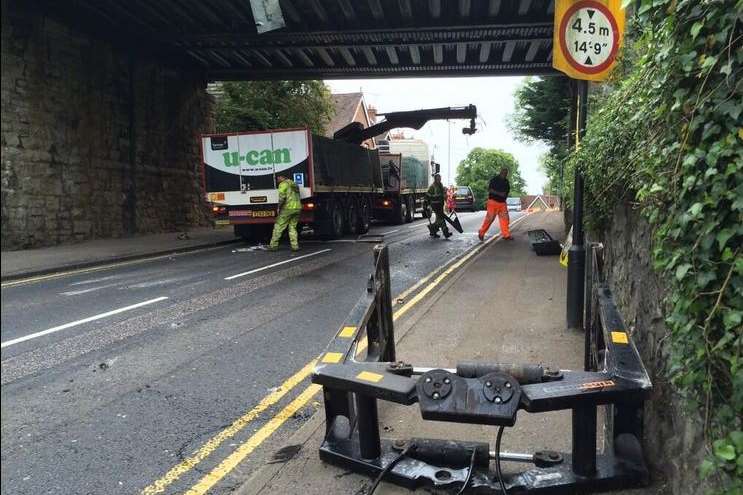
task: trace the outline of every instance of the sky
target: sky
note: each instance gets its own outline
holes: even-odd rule
[[[430,121],[420,131],[406,130],[406,135],[416,137],[427,142],[437,162],[441,164],[442,179],[445,184],[453,183],[457,165],[473,147],[496,148],[512,154],[519,163],[521,174],[527,184],[528,194],[540,194],[547,177],[538,169],[539,157],[548,149],[540,143],[524,143],[516,140],[507,127],[507,118],[514,110],[514,93],[523,81],[524,77],[472,77],[468,78],[424,78],[331,80],[325,81],[333,93],[364,92],[366,104],[376,107],[379,112],[411,110],[430,108],[462,106],[474,104],[478,109],[477,133],[472,136],[463,135],[461,130],[470,123],[462,120],[450,121]],[[449,168],[449,125],[451,125],[451,164]]]

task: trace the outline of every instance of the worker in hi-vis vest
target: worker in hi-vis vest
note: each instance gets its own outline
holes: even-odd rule
[[[279,182],[278,189],[278,212],[269,247],[269,250],[277,250],[281,238],[284,231],[288,229],[288,235],[292,251],[298,251],[299,249],[297,228],[299,220],[302,205],[300,199],[299,188],[293,181],[283,175],[277,175],[277,181]]]
[[[489,197],[486,204],[487,208],[487,212],[478,234],[480,241],[484,241],[484,237],[494,220],[497,215],[499,220],[502,238],[506,240],[513,240],[509,228],[509,217],[507,205],[507,198],[510,191],[510,184],[507,178],[509,172],[508,168],[503,167],[498,175],[491,179],[489,185]]]
[[[431,237],[439,238],[438,231],[440,228],[445,238],[448,238],[452,235],[447,226],[444,217],[444,207],[446,190],[442,183],[440,174],[434,174],[434,182],[429,188],[426,194],[426,198],[435,216],[435,221],[428,225]]]

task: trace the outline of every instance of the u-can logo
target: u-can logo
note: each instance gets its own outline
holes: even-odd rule
[[[254,150],[248,151],[245,155],[241,155],[237,152],[227,152],[222,154],[225,167],[236,167],[243,163],[250,165],[265,165],[291,163],[290,149],[286,148],[272,150],[268,149],[260,150]]]

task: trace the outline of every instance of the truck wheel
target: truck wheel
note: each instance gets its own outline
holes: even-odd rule
[[[413,199],[411,196],[407,196],[405,201],[406,205],[405,223],[410,223],[413,221],[414,213]]]
[[[359,230],[359,204],[356,200],[352,200],[348,207],[346,219],[344,229],[346,233],[356,235]]]
[[[370,228],[371,218],[371,208],[368,200],[363,198],[360,202],[358,221],[358,234],[367,234]]]
[[[393,210],[393,215],[392,222],[397,225],[404,223],[406,221],[407,213],[407,204],[404,198],[400,198],[398,203]]]
[[[327,239],[335,239],[339,238],[343,235],[344,227],[344,216],[343,211],[335,201],[329,201],[326,206],[325,217],[322,222],[321,236]]]

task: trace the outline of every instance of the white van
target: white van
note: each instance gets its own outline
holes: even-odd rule
[[[508,211],[521,211],[521,199],[518,197],[508,197],[506,201]]]

